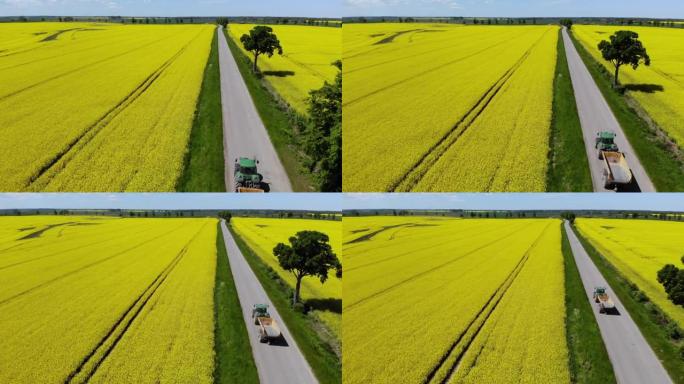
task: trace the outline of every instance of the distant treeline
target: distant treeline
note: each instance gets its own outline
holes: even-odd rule
[[[391,209],[380,209],[376,210],[346,210],[342,212],[345,217],[370,216],[426,216],[449,217],[472,218],[566,218],[571,215],[574,217],[591,217],[610,218],[633,219],[645,219],[671,221],[684,221],[684,213],[680,212],[627,211],[589,210],[471,210],[413,210]]]
[[[197,24],[216,23],[218,17],[146,17],[112,16],[76,17],[64,16],[12,16],[8,17],[0,17],[0,22],[101,22],[131,24]],[[309,25],[337,27],[342,27],[341,19],[319,18],[285,17],[222,17],[230,23],[278,24]]]
[[[558,17],[506,18],[466,17],[387,17],[351,17],[343,18],[343,23],[381,23],[385,22],[400,23],[442,23],[476,25],[538,25],[559,24],[562,19]],[[661,27],[684,28],[684,21],[676,19],[657,19],[635,18],[589,18],[581,17],[572,19],[573,23],[578,24],[595,24],[618,25],[651,26]]]
[[[99,216],[122,217],[148,217],[163,218],[186,217],[221,217],[228,213],[234,217],[292,218],[316,219],[325,220],[341,220],[341,213],[332,211],[276,210],[159,210],[108,209],[80,209],[76,210],[70,209],[6,209],[0,211],[0,216],[29,216],[34,215],[57,216]]]

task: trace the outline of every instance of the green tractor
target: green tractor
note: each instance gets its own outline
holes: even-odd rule
[[[269,306],[268,304],[264,304],[258,303],[260,304],[254,304],[252,309],[252,313],[251,315],[255,320],[255,324],[258,324],[257,319],[259,317],[271,317],[269,312],[268,311]]]
[[[598,158],[603,161],[603,152],[618,152],[619,150],[618,146],[614,141],[617,133],[610,131],[603,131],[598,133],[596,138],[595,147],[598,151]]]
[[[235,160],[234,173],[235,192],[268,192],[268,184],[263,182],[263,177],[257,170],[258,160],[244,157]]]

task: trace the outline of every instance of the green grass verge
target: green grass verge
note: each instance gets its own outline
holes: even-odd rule
[[[635,286],[626,278],[581,235],[580,231],[573,227],[575,233],[592,260],[639,328],[645,338],[660,360],[674,382],[680,384],[684,384],[684,363],[679,354],[679,346],[673,341],[669,337],[662,322],[662,313],[655,304],[647,300],[644,294],[635,294]]]
[[[579,274],[565,230],[561,227],[562,239],[562,249],[565,269],[566,336],[569,353],[569,363],[572,383],[595,384],[603,384],[616,383],[616,379],[590,303],[587,298],[586,293]]]
[[[217,45],[218,41],[215,33],[212,43],[210,54],[206,65],[200,94],[198,99],[188,149],[185,156],[183,173],[177,184],[176,190],[180,192],[225,192],[225,170],[224,166],[222,109],[220,87],[220,78]]]
[[[250,60],[239,48],[224,28],[224,33],[231,51],[252,98],[258,112],[267,130],[272,143],[289,177],[294,192],[309,192],[314,191],[313,183],[309,176],[303,173],[303,167],[300,162],[295,148],[292,143],[292,127],[287,111],[282,108],[279,103],[267,88],[262,84],[262,80],[252,71],[252,65]]]
[[[572,82],[570,75],[561,31],[558,31],[557,62],[554,83],[553,111],[551,129],[550,142],[549,165],[547,171],[547,192],[593,192],[593,186],[587,157],[585,153],[585,148],[580,120],[578,115]]]
[[[259,384],[259,379],[248,337],[248,333],[242,315],[241,306],[234,283],[219,222],[216,242],[217,252],[217,259],[214,295],[214,312],[215,320],[214,343],[215,357],[214,382],[222,384],[254,383]]]
[[[684,192],[684,167],[673,152],[666,147],[656,133],[651,130],[648,125],[628,103],[625,97],[613,89],[611,76],[605,71],[603,66],[592,57],[572,33],[569,34],[578,52],[620,124],[628,139],[656,188],[660,192]]]
[[[288,294],[289,290],[284,288],[281,280],[272,271],[246,244],[236,231],[235,232],[230,224],[228,227],[243,255],[280,314],[311,367],[319,382],[326,384],[331,383],[341,383],[341,362],[330,345],[323,340],[315,330],[315,320],[309,318],[305,315],[294,311],[291,306],[291,300]]]

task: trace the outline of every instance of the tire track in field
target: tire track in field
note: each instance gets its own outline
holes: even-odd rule
[[[430,169],[457,141],[487,108],[495,97],[526,59],[530,51],[527,51],[519,61],[518,61],[499,78],[453,126],[414,163],[408,171],[397,179],[389,188],[389,192],[409,192],[418,185]]]
[[[38,63],[43,61],[60,58],[61,59],[68,56],[80,53],[91,51],[102,47],[102,44],[95,44],[97,45],[87,47],[67,52],[69,53],[59,53],[55,55],[47,56],[43,57],[39,59],[30,60],[8,66],[4,67],[0,67],[0,72],[10,69],[21,67],[26,65]],[[136,36],[132,36],[127,39],[113,40],[117,43],[123,45],[129,41],[136,41]]]
[[[398,62],[407,59],[411,59],[435,53],[436,52],[446,51],[452,49],[458,50],[460,47],[452,45],[448,45],[441,48],[423,51],[389,60],[386,60],[379,62],[362,66],[346,71],[345,74],[349,74],[371,68],[383,65],[385,64]],[[454,40],[452,36],[447,38],[435,40],[434,43],[441,43]],[[510,39],[507,39],[506,42],[516,39],[518,39],[525,35],[531,33],[528,30],[527,33],[523,33]],[[501,44],[501,42],[497,42],[483,49],[485,51]],[[472,37],[473,33],[462,37]]]
[[[119,239],[115,237],[111,237],[106,239],[97,241],[90,243],[62,250],[45,255],[32,258],[5,265],[0,267],[0,271],[24,264],[33,262],[41,260],[47,258],[69,253],[69,252],[73,251],[87,248],[93,245],[99,245],[113,241]],[[148,226],[143,224],[130,228],[122,228],[122,232],[127,232],[134,228],[141,226],[146,227],[142,230],[135,233],[138,234],[146,232],[152,229]],[[30,250],[34,248],[29,248]],[[0,255],[2,252],[0,250]]]
[[[427,247],[421,247],[417,249],[412,249],[402,253],[394,254],[390,256],[363,264],[350,268],[345,269],[345,272],[348,273],[354,270],[361,269],[370,266],[397,259],[401,257],[410,255],[414,253],[419,250],[424,251],[432,249],[437,248],[446,244],[452,243],[456,240],[461,239],[455,239],[453,236],[449,236],[446,241],[440,242]],[[478,232],[477,235],[482,235],[501,230],[498,228],[494,228],[492,229]],[[380,248],[373,248],[374,251],[376,251]],[[466,233],[470,233],[472,231],[463,231]],[[475,227],[479,230],[481,227]],[[522,225],[520,227],[523,227],[527,225]],[[471,237],[469,236],[463,236],[466,237]],[[517,229],[519,227],[514,227]]]
[[[285,59],[290,62],[295,66],[302,68],[303,70],[308,72],[314,76],[324,81],[328,81],[329,79],[322,73],[318,71],[311,66],[299,61],[294,59],[288,54],[289,55],[282,57]]]
[[[507,43],[519,37],[520,36],[515,36],[509,39],[504,40],[491,46],[472,53],[438,65],[429,69],[394,82],[367,93],[356,98],[343,103],[343,108],[356,103],[366,98],[388,90],[405,83],[408,81],[416,79],[457,63],[468,59],[483,53],[496,47]]]
[[[548,30],[512,65],[476,102],[457,122],[454,126],[450,129],[418,159],[410,169],[403,175],[398,178],[390,187],[389,192],[410,192],[421,182],[426,174],[474,123],[486,110],[508,82],[527,59],[547,34]]]
[[[367,301],[378,297],[388,293],[402,285],[430,274],[458,261],[479,251],[509,238],[519,233],[521,230],[526,228],[526,226],[522,226],[517,228],[506,235],[477,247],[457,257],[423,271],[404,279],[357,301],[345,306],[343,310],[349,311],[355,308],[359,305]]]
[[[143,291],[115,322],[106,334],[88,354],[84,357],[76,368],[69,374],[65,380],[65,384],[76,383],[87,383],[125,335],[127,331],[146,307],[148,303],[187,253],[188,248],[206,226],[208,224],[203,224],[199,229],[190,239],[181,250],[171,261],[155,278]]]
[[[90,263],[41,283],[11,296],[0,301],[0,307],[36,290],[43,288],[72,275],[79,273],[85,270],[98,265],[115,258],[124,255],[133,250],[141,247],[166,236],[182,228],[185,224],[182,224],[172,230],[144,241],[117,253],[114,254]]]
[[[1,256],[12,251],[16,251],[16,248],[20,248],[19,251],[34,251],[43,248],[51,248],[55,245],[43,242],[37,242],[19,241],[19,239],[13,239],[8,241],[8,243],[12,243],[12,245],[8,247],[0,249],[0,256]],[[79,239],[89,239],[91,235],[93,236],[97,236],[97,234],[90,234],[86,236],[77,233]],[[125,230],[125,227],[117,227],[115,231],[109,233],[117,233],[121,230]],[[131,225],[131,228],[136,228],[142,225]]]
[[[507,168],[501,166],[501,162],[497,162],[498,165],[490,177],[487,183],[485,190],[487,191],[491,191],[491,188],[498,175],[501,170]],[[507,138],[506,145],[507,150],[516,132],[522,127],[516,126],[513,132]],[[517,159],[520,155],[521,151],[504,151],[505,154],[514,153],[514,159]],[[509,184],[510,184],[511,180],[509,177],[505,182],[503,190],[507,190]]]
[[[539,236],[535,240],[525,252],[514,268],[502,283],[488,299],[484,306],[478,312],[472,320],[451,345],[428,374],[422,383],[426,384],[431,383],[435,380],[441,384],[447,384],[459,367],[462,359],[498,306],[501,301],[524,267],[529,257],[531,251],[535,249],[541,239],[551,224],[547,224],[540,232]],[[437,374],[445,369],[447,370],[446,374],[440,379],[436,379]],[[447,360],[455,360],[447,366]],[[464,342],[463,348],[458,348]]]
[[[94,67],[107,61],[121,57],[155,44],[173,36],[168,36],[137,47],[124,52],[109,56],[102,59],[64,72],[17,90],[5,95],[0,96],[0,101],[4,100],[17,95],[34,88],[78,72],[89,67]]]
[[[28,189],[41,190],[48,186],[54,177],[67,167],[69,163],[76,155],[78,151],[83,148],[93,139],[113,120],[130,106],[150,88],[156,81],[195,40],[199,37],[201,33],[199,33],[177,52],[166,61],[135,88],[116,105],[76,137],[61,150],[46,164],[33,174],[29,178],[24,188]]]
[[[684,83],[680,80],[678,79],[674,76],[666,72],[659,69],[653,68],[650,69],[658,75],[673,82],[678,86],[681,88],[684,88]]]
[[[349,55],[341,57],[343,61],[357,57],[369,54],[384,48],[388,48],[392,47],[385,44],[378,44],[378,42],[383,39],[379,39],[373,43],[369,45],[360,46],[356,48]],[[373,38],[385,36],[395,33],[396,32],[387,32],[376,35],[369,36]],[[451,40],[453,38],[447,38],[443,40],[438,40],[438,42],[447,41]]]
[[[454,236],[450,233],[446,233],[438,237],[426,235],[420,236],[415,238],[415,241],[423,240],[427,239],[432,240],[440,240],[446,238],[452,241],[454,240]],[[390,242],[386,242],[381,245],[375,245],[373,248],[374,251],[381,250],[392,247],[396,245]],[[486,223],[478,226],[461,231],[462,234],[468,234],[471,232],[475,232],[483,227],[487,227]],[[349,251],[363,246],[363,243],[359,243],[347,246],[342,248],[343,252],[349,252]],[[365,255],[363,254],[357,255],[351,254],[347,256],[352,258],[361,257]],[[417,250],[424,249],[424,247],[420,247],[416,249],[408,252],[413,252]]]

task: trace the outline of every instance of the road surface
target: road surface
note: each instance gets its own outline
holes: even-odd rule
[[[607,283],[588,255],[567,221],[565,221],[564,225],[579,272],[588,298],[591,302],[593,310],[617,380],[621,384],[668,384],[673,383],[666,371],[624,307]],[[595,286],[602,286],[607,287],[607,292],[615,304],[618,314],[600,314],[597,306],[592,299],[593,290]]]
[[[226,223],[222,220],[221,227],[232,273],[242,309],[244,319],[248,332],[251,346],[259,377],[261,383],[304,384],[318,383],[309,365],[291,335],[285,324],[238,248],[232,235],[226,227]],[[251,306],[257,303],[265,303],[269,305],[269,311],[271,315],[278,323],[281,329],[284,341],[273,345],[259,342],[258,331],[251,316]]]
[[[268,183],[272,192],[291,192],[292,188],[286,172],[271,142],[267,131],[258,113],[230,50],[221,26],[217,27],[218,39],[220,73],[224,139],[225,179],[227,191],[235,191],[233,176],[235,159],[242,157],[256,158],[259,162],[258,170],[264,177],[264,181]]]
[[[598,159],[598,155],[594,146],[597,134],[601,131],[614,131],[617,135],[615,141],[620,151],[624,153],[636,181],[635,185],[631,186],[631,191],[656,192],[655,188],[625,135],[622,129],[578,53],[565,28],[563,28],[562,33],[579,116],[582,128],[586,150],[589,162],[593,185],[595,192],[609,192],[604,188],[603,179],[603,161]]]

